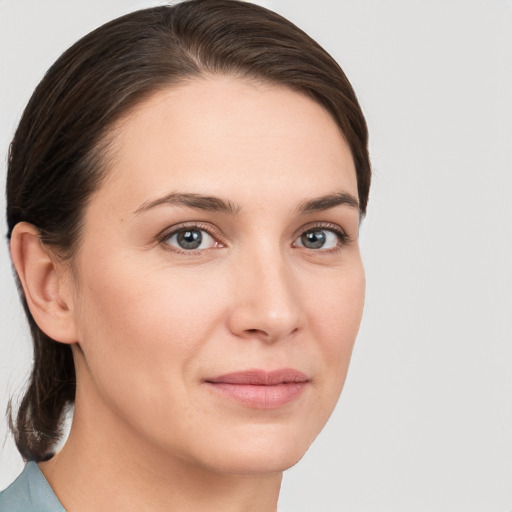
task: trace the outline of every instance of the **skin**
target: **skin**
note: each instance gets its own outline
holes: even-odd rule
[[[159,92],[140,105],[115,127],[108,163],[108,178],[91,199],[86,211],[80,247],[71,264],[45,257],[30,225],[19,225],[13,236],[12,253],[36,320],[54,339],[72,344],[77,373],[77,396],[71,435],[61,452],[40,466],[65,508],[74,510],[275,512],[282,473],[300,459],[327,421],[341,392],[362,313],[364,298],[364,274],[358,243],[359,209],[348,202],[321,208],[310,202],[323,197],[352,197],[357,201],[357,181],[351,152],[330,115],[312,99],[286,88],[219,76],[210,76]],[[273,409],[250,407],[213,390],[204,380],[236,371],[255,369],[272,370],[291,367],[307,375],[307,383],[297,399]],[[201,229],[204,242],[196,251],[181,249],[174,234],[185,223],[188,229]],[[221,212],[187,200],[185,205],[169,194],[197,194],[220,199],[230,207]],[[302,235],[309,230],[327,236],[322,248],[306,248]],[[310,201],[309,211],[300,211]]]

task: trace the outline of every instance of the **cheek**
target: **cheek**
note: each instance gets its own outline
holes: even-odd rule
[[[323,289],[309,294],[310,311],[309,322],[317,340],[323,362],[327,370],[325,383],[336,395],[340,392],[344,382],[354,344],[360,324],[363,310],[365,293],[365,279],[363,265],[358,263],[346,269],[339,269],[331,278]],[[329,394],[328,390],[324,391]]]
[[[153,400],[168,399],[168,388],[179,389],[190,371],[196,353],[209,337],[213,328],[218,325],[222,307],[219,300],[218,287],[213,278],[207,281],[189,272],[171,272],[169,268],[145,266],[135,258],[114,258],[94,266],[94,272],[84,266],[79,291],[77,314],[81,344],[92,377],[98,381],[98,387],[122,400],[126,395],[126,386],[137,389],[139,394],[151,394]]]
[[[103,262],[92,272],[85,267],[82,276],[78,300],[82,325],[85,329],[83,341],[103,334],[92,330],[108,332],[110,342],[125,347],[130,344],[139,345],[146,350],[150,347],[162,344],[166,347],[177,344],[187,346],[209,329],[210,323],[217,313],[215,305],[219,303],[216,282],[211,278],[207,280],[201,278],[201,272],[192,272],[174,271],[163,266],[152,266],[136,258],[126,257]]]

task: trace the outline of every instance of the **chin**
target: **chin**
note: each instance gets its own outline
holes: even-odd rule
[[[284,428],[264,428],[260,427],[252,432],[235,432],[226,440],[214,440],[212,435],[210,447],[204,450],[196,460],[200,461],[202,466],[207,466],[221,473],[245,475],[270,474],[283,472],[298,463],[315,439],[319,429],[315,429],[314,435],[310,432],[299,432]]]
[[[286,451],[270,448],[264,453],[241,453],[237,454],[231,453],[226,458],[214,465],[214,469],[220,473],[242,475],[260,475],[281,473],[298,463],[304,455],[306,450],[299,451],[295,449]]]

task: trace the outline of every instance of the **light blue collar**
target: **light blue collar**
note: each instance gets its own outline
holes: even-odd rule
[[[64,508],[57,498],[46,479],[35,462],[31,461],[26,464],[23,471],[13,483],[6,489],[0,493],[0,512],[65,512]]]

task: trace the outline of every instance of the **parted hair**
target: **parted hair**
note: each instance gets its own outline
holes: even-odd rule
[[[10,147],[7,180],[7,219],[9,240],[15,224],[24,221],[33,224],[38,230],[41,241],[62,259],[72,259],[80,240],[83,215],[91,194],[100,187],[109,166],[105,157],[109,132],[115,123],[137,105],[159,90],[205,74],[221,74],[285,86],[305,94],[323,106],[332,116],[350,147],[355,164],[361,215],[366,211],[371,177],[366,123],[355,94],[343,71],[333,58],[303,31],[276,13],[259,6],[237,0],[189,0],[180,3],[140,10],[108,22],[85,36],[72,46],[54,63],[37,87],[25,109]],[[42,461],[52,456],[55,443],[62,437],[64,413],[74,403],[76,384],[75,369],[70,345],[53,340],[40,329],[32,317],[18,279],[18,287],[33,339],[33,366],[26,391],[16,412],[9,405],[9,422],[19,451],[26,460]]]

